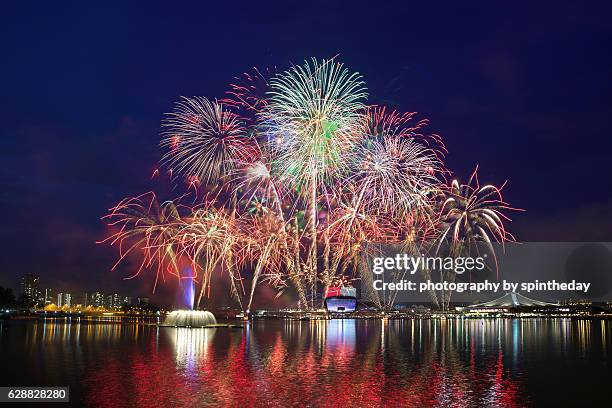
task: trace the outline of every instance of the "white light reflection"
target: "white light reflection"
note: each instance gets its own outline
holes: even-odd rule
[[[198,375],[197,367],[208,358],[211,347],[211,343],[217,329],[209,328],[164,328],[164,330],[174,346],[175,356],[177,367],[185,369],[189,375]]]

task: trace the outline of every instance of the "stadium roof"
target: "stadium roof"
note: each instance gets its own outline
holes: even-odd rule
[[[509,307],[532,306],[554,306],[558,304],[549,303],[532,299],[520,294],[516,292],[509,292],[504,295],[496,299],[486,302],[478,304],[468,306],[469,308],[486,307]]]

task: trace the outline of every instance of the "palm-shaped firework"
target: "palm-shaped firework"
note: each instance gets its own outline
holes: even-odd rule
[[[449,188],[444,190],[445,198],[441,207],[441,219],[442,225],[441,240],[449,238],[454,246],[460,245],[473,246],[480,242],[484,242],[490,245],[494,242],[514,241],[514,237],[504,228],[504,221],[512,221],[503,212],[509,210],[520,210],[510,206],[503,199],[501,193],[504,186],[498,188],[491,184],[481,186],[479,182],[476,167],[467,184],[460,184],[457,180],[453,180]]]
[[[496,272],[497,270],[497,263],[495,251],[493,247],[494,242],[503,243],[507,241],[514,241],[514,236],[505,229],[504,222],[512,220],[504,212],[509,211],[522,211],[510,206],[503,199],[501,192],[505,184],[500,187],[489,184],[481,186],[479,181],[476,167],[467,184],[460,184],[457,180],[453,180],[449,186],[441,190],[440,233],[438,248],[443,244],[447,244],[450,255],[455,256],[467,256],[474,251],[479,251],[480,244],[484,244],[494,259]],[[446,293],[444,297],[446,308],[450,300],[450,293]],[[451,271],[447,278],[454,279],[455,273]]]

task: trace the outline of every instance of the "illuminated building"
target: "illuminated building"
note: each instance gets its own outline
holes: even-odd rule
[[[72,303],[72,297],[70,293],[63,293],[61,292],[57,294],[57,301],[56,306],[61,307],[65,306],[67,307],[71,307]]]
[[[123,303],[123,299],[120,295],[115,293],[115,294],[112,295],[112,307],[117,308],[118,308],[122,307]]]
[[[529,315],[543,313],[548,313],[556,311],[560,305],[536,300],[527,297],[519,293],[513,292],[509,292],[499,298],[486,302],[463,307],[458,307],[455,309],[468,315],[491,315],[512,314]]]
[[[342,286],[330,286],[325,293],[325,306],[328,312],[339,313],[355,312],[357,300],[356,295],[356,289],[352,287]]]
[[[104,306],[104,294],[100,292],[93,292],[88,298],[88,305],[90,305],[94,307],[99,307]]]
[[[39,297],[38,285],[39,283],[39,277],[34,274],[28,273],[23,276],[21,280],[21,293],[24,299],[31,302],[37,301]]]
[[[46,288],[44,291],[44,300],[43,304],[45,305],[50,304],[55,302],[56,292],[55,290],[50,288]]]

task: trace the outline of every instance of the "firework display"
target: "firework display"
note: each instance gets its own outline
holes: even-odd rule
[[[367,243],[400,244],[406,252],[414,249],[418,243],[430,243],[432,252],[447,243],[455,255],[468,253],[478,243],[502,242],[515,239],[505,230],[506,212],[514,209],[503,201],[500,188],[490,185],[481,187],[475,170],[465,186],[454,180],[449,184],[451,172],[443,165],[446,148],[438,135],[426,133],[427,120],[415,120],[415,113],[403,113],[368,104],[365,80],[333,58],[328,60],[311,59],[282,72],[258,71],[238,77],[221,100],[210,100],[203,97],[183,97],[162,123],[162,165],[179,185],[186,185],[184,194],[171,201],[159,202],[154,192],[122,200],[103,218],[113,229],[105,241],[119,247],[120,261],[130,254],[142,257],[136,276],[145,270],[155,271],[156,282],[166,276],[197,283],[196,305],[211,292],[216,274],[226,281],[236,302],[248,314],[259,285],[270,285],[280,293],[287,290],[296,293],[300,309],[320,308],[325,292],[339,279],[359,280],[366,272],[360,255]],[[448,303],[445,297],[436,303],[442,306]]]

